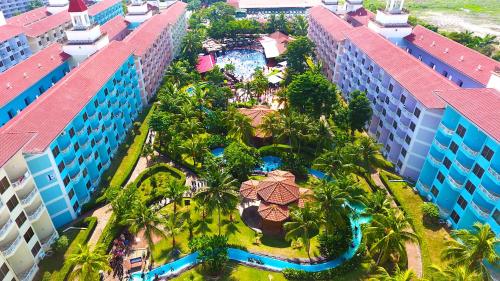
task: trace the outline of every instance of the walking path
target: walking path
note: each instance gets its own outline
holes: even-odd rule
[[[406,242],[406,248],[408,263],[408,268],[414,271],[417,277],[421,278],[423,275],[422,257],[421,250],[418,244],[413,242]],[[378,187],[382,189],[387,191],[388,194],[390,194],[389,192],[381,180],[378,172],[371,174],[371,177]],[[391,207],[398,208],[397,204],[391,196]],[[413,228],[412,231],[413,233]]]

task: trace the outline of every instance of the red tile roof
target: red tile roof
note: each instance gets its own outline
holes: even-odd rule
[[[236,109],[242,114],[250,118],[252,127],[256,128],[255,132],[255,136],[263,138],[268,136],[258,128],[263,123],[264,117],[276,111],[266,106],[261,105],[259,106],[255,106],[251,108],[240,108]]]
[[[457,111],[484,131],[498,142],[500,142],[500,92],[494,89],[486,88],[475,88],[463,89],[438,92],[436,94]]]
[[[373,19],[376,15],[370,11],[365,9],[366,8],[361,8],[357,10],[352,12],[348,12],[348,20],[352,25],[356,27],[361,26],[367,26],[370,19]]]
[[[10,25],[2,25],[4,26],[0,26],[0,43],[4,41],[8,40],[22,33],[23,33],[23,29],[21,27]]]
[[[48,31],[71,21],[69,13],[65,12],[59,12],[59,13],[52,15],[25,26],[25,34],[30,37],[36,37],[45,33]]]
[[[18,152],[35,134],[33,133],[6,133],[4,134],[0,134],[0,167],[2,166]]]
[[[295,182],[295,175],[292,173],[288,171],[279,170],[275,170],[268,173],[268,176],[281,177],[291,180],[293,182]]]
[[[121,0],[105,0],[98,2],[88,8],[88,12],[90,16],[94,16],[99,13],[120,2],[121,4]]]
[[[19,26],[23,26],[28,25],[34,22],[44,18],[50,16],[50,13],[48,12],[46,7],[40,7],[35,9],[7,19],[7,24]]]
[[[128,24],[129,24],[124,18],[124,17],[119,15],[110,20],[103,25],[101,27],[101,33],[106,33],[108,36],[109,40],[113,40],[116,36],[122,32],[123,32],[128,29]]]
[[[0,74],[0,79],[1,83],[0,88],[0,107],[4,106],[35,83],[47,75],[69,58],[69,55],[63,53],[61,45],[56,43],[51,45],[11,68]]]
[[[329,33],[334,40],[339,41],[345,39],[345,32],[355,29],[351,25],[326,8],[322,6],[317,6],[309,9],[309,16],[317,22],[322,28],[324,30]]]
[[[492,71],[494,71],[496,67],[500,67],[500,63],[480,53],[430,30],[422,26],[417,26],[413,29],[412,33],[405,38],[408,41],[433,56],[454,68],[460,72],[479,82],[484,85],[487,85],[489,79]]]
[[[143,23],[138,27],[130,34],[126,37],[124,41],[130,43],[134,48],[134,54],[138,56],[143,56],[158,38],[163,30],[169,25],[175,23],[180,16],[184,14],[187,4],[181,1],[177,1],[159,14],[155,15],[150,19]]]
[[[198,62],[196,68],[196,70],[200,73],[204,73],[209,71],[213,69],[216,63],[213,54],[208,54],[210,55],[199,56],[198,58]]]
[[[277,204],[282,205],[286,205],[293,202],[297,201],[299,198],[299,187],[293,182],[286,178],[273,176],[270,176],[261,181],[259,185],[258,194],[265,202]]]
[[[74,118],[91,100],[95,95],[112,76],[132,53],[132,51],[128,44],[124,44],[121,42],[114,41],[86,60],[80,66],[73,70],[54,86],[38,99],[12,120],[0,129],[0,135],[11,133],[35,133],[34,138],[26,144],[23,150],[26,153],[41,153],[49,146]],[[11,157],[3,153],[1,153],[0,163],[4,162],[6,157]]]
[[[69,5],[68,12],[82,12],[87,10],[87,7],[83,0],[69,0]]]
[[[260,182],[257,180],[249,180],[242,183],[239,191],[241,196],[247,199],[253,200],[257,200],[257,195],[258,187]]]
[[[283,206],[272,204],[265,202],[261,202],[258,209],[258,212],[262,219],[269,221],[280,222],[285,220],[288,219],[289,215],[289,211],[287,206]]]
[[[267,36],[275,40],[277,44],[276,45],[280,55],[284,53],[286,51],[287,43],[293,40],[293,38],[279,31],[275,31]]]
[[[359,48],[378,65],[382,68],[427,108],[443,108],[444,104],[433,92],[437,90],[444,90],[457,89],[458,86],[433,70],[403,50],[381,36],[370,30],[366,27],[359,27],[346,34],[350,41]]]

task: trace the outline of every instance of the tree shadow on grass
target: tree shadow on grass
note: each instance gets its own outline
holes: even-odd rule
[[[202,266],[197,266],[195,270],[198,274],[202,275],[204,279],[202,280],[207,280],[228,281],[238,281],[236,278],[231,276],[233,272],[237,265],[235,262],[228,262],[224,268],[218,275],[214,276],[209,274],[207,270]]]
[[[210,232],[211,230],[209,226],[212,222],[213,221],[211,218],[207,218],[204,220],[199,220],[194,223],[195,227],[195,233],[198,234],[205,234]]]
[[[278,248],[287,248],[291,246],[291,242],[287,241],[282,237],[270,235],[264,235],[261,239],[261,243],[264,245],[271,247]]]
[[[223,225],[225,225],[225,234],[227,235],[231,235],[242,232],[239,229],[235,220],[231,221],[227,219],[223,219],[221,223]]]

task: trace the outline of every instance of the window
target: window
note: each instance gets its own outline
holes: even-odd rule
[[[475,164],[474,168],[473,169],[473,173],[479,178],[481,178],[483,175],[485,170],[480,166],[478,165],[480,164]]]
[[[432,193],[434,197],[437,197],[438,193],[439,195],[439,190],[433,185],[431,189],[431,193]]]
[[[458,86],[461,87],[463,86],[463,81],[462,80],[458,80],[457,83]]]
[[[93,138],[91,141],[91,146],[94,147],[95,145],[95,141]]]
[[[394,135],[391,133],[390,132],[389,138],[392,142],[393,141]]]
[[[394,120],[392,125],[394,129],[397,129],[397,122],[395,121]]]
[[[378,123],[379,127],[383,127],[383,121],[381,120],[379,120],[379,125]]]
[[[29,228],[24,235],[25,236],[23,236],[26,242],[26,243],[30,243],[29,242],[34,235],[34,233],[31,227],[29,227]]]
[[[30,101],[28,97],[24,99],[24,102],[27,107],[30,103]]]
[[[431,62],[430,65],[431,68],[435,69],[435,64]]]
[[[415,108],[414,115],[418,118],[420,116],[421,110],[419,108]]]
[[[377,92],[375,93],[379,93],[380,91],[379,86],[377,86],[375,91]]]
[[[40,94],[43,94],[45,90],[43,86],[40,86],[39,89],[38,88]]]
[[[458,149],[458,145],[453,141],[452,141],[449,147],[452,152],[455,153],[456,153]]]
[[[458,223],[459,219],[460,221],[460,216],[454,211],[452,211],[451,216],[452,220],[456,223]]]
[[[396,113],[398,117],[401,117],[401,114],[402,112],[400,108],[398,108]]]
[[[407,152],[405,148],[402,148],[401,153],[403,156],[404,158],[406,156]]]
[[[10,52],[11,50],[10,46],[7,46],[6,48],[7,52]]]
[[[58,165],[58,169],[60,173],[64,170],[65,166],[62,160]]]
[[[21,227],[27,219],[26,214],[25,216],[24,212],[21,212],[19,216],[17,217],[15,221],[19,228],[20,227]]]
[[[83,162],[83,158],[81,155],[78,160],[79,164],[81,165]]]
[[[15,59],[13,55],[12,55],[9,57],[11,61],[14,61]]]
[[[408,136],[405,137],[405,142],[408,144],[410,144],[411,140],[412,139]]]
[[[36,256],[40,250],[41,248],[41,247],[38,241],[36,243],[31,250],[31,253],[34,255],[32,256]]]
[[[458,201],[457,199],[457,204],[464,210],[466,208],[467,204],[466,200],[461,196],[460,195]]]
[[[383,116],[386,116],[386,110],[387,109],[383,108],[382,113]]]
[[[52,148],[52,153],[54,158],[56,158],[59,154],[60,152],[58,146],[55,146],[53,150]]]
[[[77,211],[79,207],[79,204],[77,200],[73,206],[72,206],[74,211],[77,212]]]
[[[444,183],[443,182],[445,178],[444,175],[440,172],[439,171],[437,175],[437,179],[440,183]]]
[[[390,92],[393,92],[394,87],[392,83],[388,85],[390,86],[388,88]]]
[[[109,154],[111,153],[111,149],[109,147],[107,150],[108,155]]]
[[[386,104],[389,104],[389,97],[386,96],[385,101]]]
[[[443,163],[446,168],[449,169],[451,165],[451,161],[446,157],[445,156]]]
[[[99,162],[98,166],[97,166],[99,171],[101,171],[102,168],[102,164],[100,163]]]
[[[466,130],[462,125],[458,125],[456,132],[460,137],[463,137],[465,135],[466,131]]]
[[[385,148],[388,153],[391,151],[391,146],[388,145],[387,144]]]
[[[98,117],[99,120],[103,119],[102,118],[102,114],[103,113],[99,112]]]
[[[83,120],[86,121],[88,120],[88,116],[87,113],[84,113],[83,116]]]
[[[75,193],[73,189],[71,189],[68,194],[68,198],[71,200],[73,197]]]
[[[98,106],[98,100],[95,100],[94,103],[95,108],[99,107]]]
[[[397,166],[400,170],[402,167],[402,162],[399,160],[398,159]]]
[[[87,134],[90,135],[91,133],[91,128],[89,125],[87,128]]]
[[[105,138],[105,142],[107,145],[108,141],[109,141],[107,135]]]
[[[88,173],[86,167],[83,171],[83,177],[86,177]]]
[[[91,185],[91,182],[89,181],[87,181],[86,186],[87,190],[90,189]]]
[[[9,269],[6,263],[4,263],[0,268],[0,279],[3,280],[5,279],[5,276],[9,273]]]
[[[3,177],[0,181],[0,194],[3,194],[10,186],[9,182],[7,178],[8,177]]]
[[[500,225],[500,211],[497,209],[496,209],[493,214],[493,217],[496,222],[496,223]]]
[[[76,143],[75,142],[74,147],[75,152],[79,150],[79,145],[80,144]]]
[[[484,146],[483,150],[482,150],[481,154],[486,160],[490,161],[492,158],[494,153],[493,150],[491,150],[488,146]]]
[[[416,127],[415,123],[411,122],[409,128],[410,126],[411,131],[414,131]]]
[[[97,159],[99,156],[98,152],[96,151],[94,154],[94,159]]]
[[[473,183],[468,180],[465,185],[465,188],[469,193],[470,194],[472,195],[474,192],[476,188],[476,187]]]

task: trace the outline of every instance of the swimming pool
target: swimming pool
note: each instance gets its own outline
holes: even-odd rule
[[[227,64],[232,64],[236,67],[234,73],[236,77],[241,78],[247,80],[252,77],[254,73],[256,68],[263,68],[266,64],[265,58],[263,53],[254,50],[242,49],[236,49],[232,50],[226,51],[226,53],[216,58],[216,62],[219,67],[223,68]]]
[[[269,172],[277,169],[282,165],[282,161],[281,158],[274,156],[264,156],[260,159],[262,160],[262,164],[258,167],[254,169],[254,171],[259,172]],[[224,148],[220,147],[212,150],[211,151],[212,155],[213,155],[218,158],[223,157],[224,153]]]
[[[224,148],[216,148],[211,151],[211,152],[214,156],[218,158],[223,157],[224,153]]]

